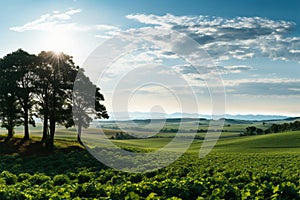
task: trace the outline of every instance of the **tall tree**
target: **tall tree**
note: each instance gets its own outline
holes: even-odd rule
[[[36,87],[36,92],[37,104],[35,105],[36,109],[38,112],[38,117],[40,117],[43,121],[43,131],[42,142],[45,144],[47,140],[49,133],[48,134],[49,128],[48,122],[49,120],[49,100],[52,89],[51,84],[49,80],[49,74],[50,76],[53,70],[52,67],[48,62],[48,56],[46,52],[41,52],[38,56],[38,64],[36,68],[36,71],[38,75]]]
[[[44,122],[43,137],[43,142],[45,142],[49,148],[53,148],[55,131],[56,124],[62,124],[68,126],[71,120],[72,115],[71,111],[72,103],[72,91],[74,82],[78,69],[75,65],[73,61],[71,56],[62,53],[58,54],[53,52],[42,52],[38,55],[39,59],[39,65],[37,70],[39,75],[38,94],[40,102],[39,105],[39,112],[43,117]],[[48,124],[48,119],[49,121],[49,127]]]
[[[21,49],[5,56],[1,61],[1,68],[3,75],[1,81],[6,83],[2,87],[3,98],[6,97],[8,101],[5,103],[11,102],[11,104],[14,104],[14,108],[9,108],[11,112],[14,109],[15,114],[13,115],[20,116],[17,112],[21,112],[20,113],[23,119],[22,121],[24,126],[24,139],[29,139],[29,124],[35,125],[34,121],[32,117],[32,108],[34,103],[34,99],[35,81],[36,76],[34,71],[35,67],[36,55],[31,55]],[[9,105],[4,103],[3,105]]]
[[[89,127],[90,123],[93,119],[108,119],[109,117],[106,110],[105,106],[101,104],[101,101],[104,101],[104,96],[100,93],[100,89],[90,81],[88,77],[87,78],[81,68],[78,73],[74,84],[73,93],[73,118],[74,122],[77,127],[77,139],[80,144],[82,144],[81,137],[82,127],[85,128]]]
[[[7,91],[5,86],[8,86],[1,81],[0,86],[0,111],[1,127],[3,127],[7,129],[8,133],[7,139],[10,139],[14,134],[14,128],[17,126],[21,125],[23,122],[21,114],[21,109],[14,94]],[[1,74],[0,79],[3,80],[2,77],[3,77]]]

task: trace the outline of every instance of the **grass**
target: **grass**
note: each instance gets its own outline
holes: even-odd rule
[[[229,127],[227,121],[223,129],[227,132],[222,132],[221,136],[213,150],[213,152],[218,152],[229,153],[227,152],[237,153],[241,152],[244,153],[248,152],[253,153],[267,153],[290,152],[300,152],[300,132],[290,132],[264,135],[240,137],[239,133],[243,131],[248,126],[255,126],[261,128],[266,128],[273,122],[269,122],[265,125],[261,122],[248,122],[248,124],[244,121],[237,123],[240,121],[228,121],[231,122]],[[122,147],[132,147],[141,149],[154,150],[161,148],[170,142],[177,133],[157,133],[155,136],[159,138],[144,138],[124,140],[113,140],[114,143]],[[69,146],[74,146],[78,145],[76,141],[76,128],[66,129],[63,127],[57,127],[57,131],[55,135],[55,145],[60,148],[65,148]],[[83,141],[86,141],[96,146],[105,138],[99,135],[99,129],[94,128],[89,130],[90,134],[83,134]],[[37,127],[30,127],[31,133],[31,142],[40,140],[42,133],[42,125],[37,123]],[[203,140],[194,140],[189,149],[188,152],[193,153],[198,153],[202,144]],[[121,130],[108,129],[109,126],[114,126],[114,124],[106,122],[104,131],[107,137],[110,138],[118,132]],[[191,120],[185,120],[182,125],[187,128],[192,127],[195,121]],[[166,122],[166,126],[170,128],[174,128],[178,127],[178,121]],[[17,127],[15,137],[21,138],[23,134],[23,127]],[[207,127],[207,120],[200,120],[200,127]],[[182,136],[188,138],[194,135],[190,133],[183,133]],[[161,121],[157,121],[149,128],[156,128]],[[206,133],[198,133],[197,136],[204,139]],[[2,133],[6,130],[0,129]],[[147,135],[146,132],[141,134]],[[183,139],[183,143],[187,141]],[[138,134],[138,131],[133,133]],[[1,152],[4,151],[2,147]]]
[[[291,152],[295,153],[300,153],[300,131],[294,131],[296,132],[291,132],[271,134],[267,135],[247,136],[240,137],[220,138],[217,143],[212,152],[215,153],[219,152],[222,153],[278,153],[287,153]],[[148,139],[141,139],[119,140],[113,142],[120,146],[127,146],[154,150],[162,147],[169,143],[173,138],[152,138]],[[202,140],[194,140],[188,151],[190,153],[198,153],[203,142]]]
[[[199,196],[209,199],[248,199],[272,199],[297,199],[300,194],[299,176],[300,140],[300,131],[263,135],[237,137],[238,130],[250,124],[233,124],[225,128],[229,131],[224,132],[211,152],[204,159],[199,159],[198,154],[203,140],[194,140],[187,152],[172,164],[157,171],[139,174],[119,172],[100,163],[82,147],[76,141],[76,129],[67,130],[59,126],[55,138],[55,152],[48,152],[43,149],[40,142],[41,136],[41,127],[31,128],[31,140],[22,141],[23,131],[21,127],[16,130],[16,135],[9,142],[4,142],[5,134],[0,135],[0,199],[116,199],[131,199],[138,194],[143,200],[154,193],[163,200],[175,196],[185,199],[195,199]],[[129,150],[141,150],[154,151],[166,145],[172,140],[175,133],[161,133],[162,138],[153,138],[122,140],[110,140],[115,144]],[[103,140],[103,136],[99,136],[99,129],[90,129],[93,133],[85,135],[85,139],[98,144]],[[105,130],[108,137],[117,132],[117,130]],[[181,144],[173,146],[170,150],[177,152]],[[190,140],[183,139],[182,144]],[[109,152],[102,156],[110,156]]]
[[[300,131],[296,131],[294,132],[290,132],[270,134],[266,135],[250,136],[235,138],[226,139],[220,140],[214,149],[214,151],[219,152],[246,152],[263,153],[261,152],[267,153],[290,152],[296,152],[300,153]]]
[[[40,137],[34,137],[34,136],[29,140],[24,141],[20,136],[16,136],[12,138],[8,141],[5,141],[5,137],[4,135],[0,135],[0,155],[10,155],[31,156],[45,156],[59,152],[67,152],[71,151],[75,149],[79,150],[83,150],[84,149],[77,141],[66,139],[56,139],[55,142],[55,151],[51,152],[47,150],[42,146],[41,139]]]

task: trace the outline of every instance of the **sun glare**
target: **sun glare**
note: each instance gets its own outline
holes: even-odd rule
[[[52,51],[57,53],[55,54],[59,55],[61,52],[65,52],[67,51],[71,48],[72,44],[72,38],[67,32],[63,32],[61,31],[59,32],[50,32],[45,35],[43,41],[43,48],[46,50]]]
[[[63,52],[61,51],[56,51],[52,50],[55,56],[56,57],[60,57]]]

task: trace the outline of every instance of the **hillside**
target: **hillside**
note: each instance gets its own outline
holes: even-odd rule
[[[278,133],[272,134],[251,136],[239,137],[220,138],[217,143],[212,152],[215,153],[264,153],[273,154],[287,152],[295,152],[300,153],[300,131],[293,131],[295,132]],[[122,140],[114,141],[114,143],[120,146],[132,147],[134,149],[140,149],[155,150],[161,148],[170,142],[172,138],[150,138],[148,139],[138,139]],[[195,140],[192,144],[188,152],[193,153],[198,153],[203,142],[203,140]]]
[[[54,151],[50,151],[43,147],[39,137],[33,137],[32,139],[24,141],[19,137],[14,137],[9,140],[10,141],[5,141],[5,136],[1,135],[0,136],[0,155],[10,155],[31,156],[46,156],[57,153],[62,152],[69,152],[75,150],[83,150],[83,146],[82,148],[78,143],[71,140],[65,139],[57,139],[55,142],[56,147],[55,147]]]

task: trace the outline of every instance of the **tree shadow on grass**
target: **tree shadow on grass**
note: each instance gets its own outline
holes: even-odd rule
[[[42,143],[40,141],[32,140],[26,140],[18,138],[11,138],[7,139],[6,137],[0,137],[0,155],[9,155],[16,154],[24,156],[32,156],[36,155],[37,156],[44,155],[48,155],[52,152],[47,151],[46,149],[42,147]]]
[[[57,174],[76,173],[83,169],[87,168],[90,170],[96,171],[108,168],[98,161],[84,149],[82,147],[74,145],[66,145],[63,147],[58,147],[53,150],[55,151],[49,151],[43,147],[41,141],[32,140],[28,140],[24,141],[19,138],[11,138],[9,141],[5,142],[5,138],[0,136],[0,172],[6,170],[16,174],[25,173],[35,174],[36,173],[43,173],[47,175],[53,176]]]

